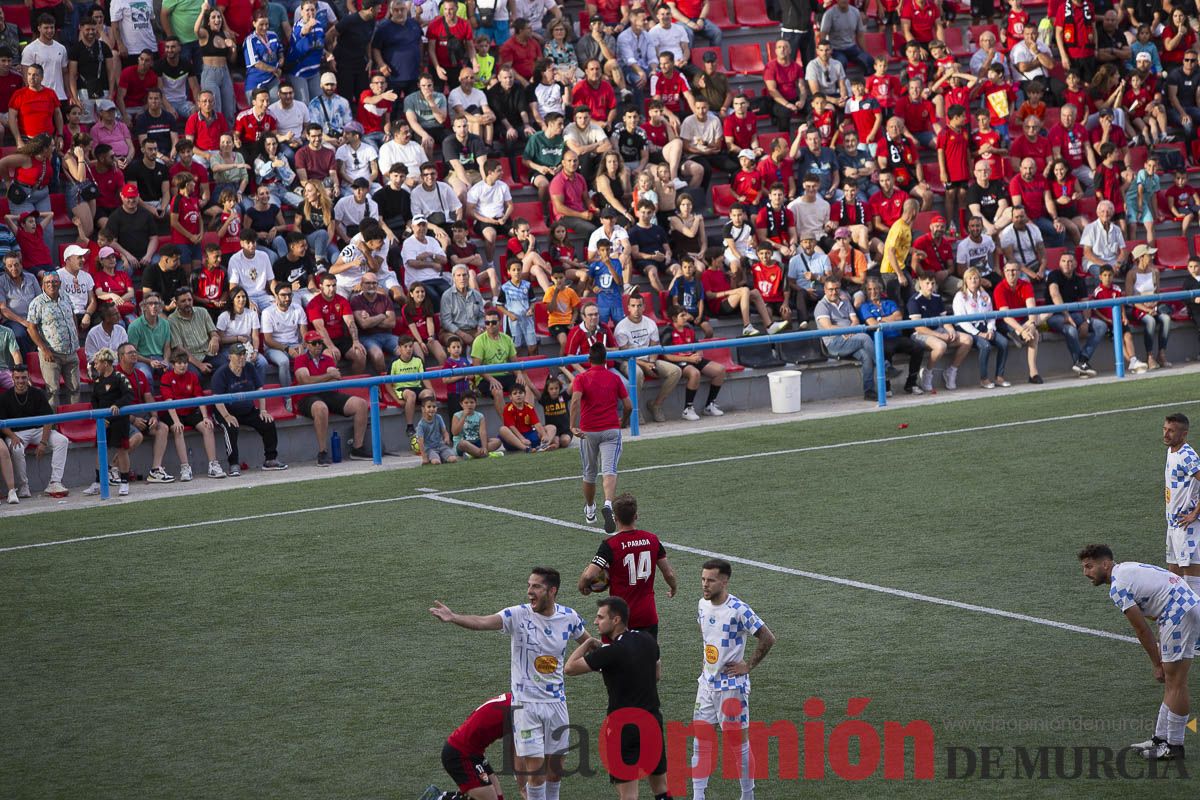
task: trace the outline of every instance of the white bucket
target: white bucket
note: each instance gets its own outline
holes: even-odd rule
[[[780,370],[768,374],[772,413],[778,414],[795,413],[800,411],[801,405],[801,384],[802,372],[797,370]]]

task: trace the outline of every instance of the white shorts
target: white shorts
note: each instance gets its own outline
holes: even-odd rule
[[[1166,537],[1165,560],[1167,564],[1179,566],[1200,565],[1200,548],[1197,543],[1200,539],[1200,525],[1193,525],[1184,528],[1168,527]]]
[[[698,687],[693,715],[693,720],[702,720],[714,726],[723,726],[737,724],[743,727],[749,724],[749,689],[715,689],[701,677]],[[739,711],[736,716],[727,714],[725,704],[729,699],[737,702]]]
[[[569,715],[565,701],[521,704],[514,702],[512,710],[514,748],[516,755],[523,757],[537,757],[565,753],[569,748]]]
[[[1173,662],[1194,657],[1197,640],[1200,636],[1200,605],[1192,607],[1178,618],[1177,622],[1167,618],[1159,618],[1159,631],[1160,653],[1162,662]]]

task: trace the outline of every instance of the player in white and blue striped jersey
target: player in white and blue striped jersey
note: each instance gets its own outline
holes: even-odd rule
[[[1159,567],[1137,562],[1114,563],[1112,550],[1106,545],[1092,544],[1082,549],[1079,554],[1085,576],[1096,586],[1108,584],[1110,597],[1119,610],[1125,614],[1152,663],[1155,680],[1164,683],[1164,697],[1159,709],[1154,737],[1131,746],[1151,760],[1184,758],[1184,731],[1190,711],[1187,677],[1200,633],[1200,597],[1191,589],[1183,578]],[[1157,641],[1147,620],[1156,620],[1158,625]]]
[[[1167,448],[1165,471],[1166,562],[1170,571],[1184,577],[1191,588],[1200,595],[1200,525],[1196,522],[1200,513],[1200,457],[1187,441],[1190,423],[1187,417],[1179,412],[1166,416],[1163,427],[1163,441]]]
[[[527,591],[528,603],[509,607],[495,614],[484,616],[457,614],[439,601],[429,610],[437,619],[473,630],[500,630],[511,637],[511,674],[513,738],[518,770],[528,776],[526,786],[528,800],[558,800],[564,755],[569,749],[569,720],[564,691],[564,668],[569,640],[584,642],[590,637],[579,614],[575,610],[555,603],[561,579],[557,570],[535,566],[528,580]]]
[[[741,727],[743,731],[740,780],[742,800],[754,800],[753,765],[748,737],[744,732],[749,723],[750,672],[764,659],[777,639],[748,604],[727,592],[732,569],[728,561],[712,558],[702,565],[702,597],[699,601],[697,620],[701,630],[704,646],[702,670],[699,679],[693,718],[720,727]],[[714,756],[712,744],[698,737],[694,742],[692,765],[711,764]],[[710,769],[702,768],[693,779],[693,800],[705,800]],[[750,661],[745,660],[747,638],[752,636],[759,640]]]

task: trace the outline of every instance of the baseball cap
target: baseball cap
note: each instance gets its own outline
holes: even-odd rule
[[[710,50],[705,52],[702,57],[703,62],[710,63],[716,63],[718,59],[716,53]]]
[[[331,85],[337,85],[337,78],[335,74],[331,72],[323,73],[320,79],[320,86]]]
[[[800,235],[800,240],[816,240],[819,238],[817,232],[813,230],[809,229],[804,231]]]
[[[85,256],[89,253],[87,249],[77,245],[72,244],[66,248],[63,254],[64,258],[68,258],[76,256]],[[106,248],[111,252],[112,252],[112,248]]]
[[[139,198],[139,190],[135,183],[126,183],[119,192],[122,198],[131,198],[135,199]]]
[[[107,246],[99,249],[98,257],[101,259],[112,257],[116,255],[116,252],[114,248]]]
[[[416,215],[412,218],[411,223],[412,225],[423,224],[427,224],[428,220],[424,215]]]
[[[851,230],[847,227],[843,226],[836,229],[834,233],[834,239],[847,239],[851,238]]]
[[[115,111],[117,108],[116,104],[112,101],[107,99],[100,99],[96,101],[95,106],[100,112],[109,111]]]
[[[941,215],[934,215],[930,220],[930,226],[936,224],[940,224],[945,225],[947,220]]]
[[[350,121],[342,127],[343,132],[355,132],[360,134],[364,133],[364,129],[360,122],[354,121]]]
[[[304,339],[305,342],[313,342],[322,341],[322,336],[318,331],[314,330],[310,330],[306,332]]]
[[[738,157],[739,159],[744,158],[748,158],[752,160],[756,158],[754,151],[750,149],[743,149],[739,152]]]
[[[1140,61],[1144,60],[1147,61],[1151,61],[1152,57],[1150,53],[1144,51],[1138,53],[1135,59],[1136,61]]]
[[[1136,259],[1144,257],[1146,255],[1156,254],[1159,250],[1157,248],[1151,247],[1145,244],[1141,244],[1134,248],[1132,252],[1132,257]]]
[[[245,345],[241,343],[236,343],[231,345],[229,350],[230,354],[241,355],[247,355],[247,349]]]

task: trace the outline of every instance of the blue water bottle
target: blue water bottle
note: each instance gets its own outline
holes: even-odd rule
[[[330,447],[331,459],[333,463],[341,463],[342,459],[342,444],[340,434],[336,431],[331,434],[331,445]]]

